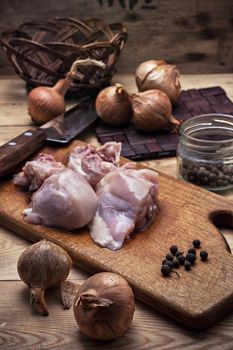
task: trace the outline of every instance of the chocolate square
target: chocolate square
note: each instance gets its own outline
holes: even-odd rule
[[[225,94],[225,91],[219,86],[214,86],[216,87],[203,88],[199,89],[199,93],[200,92],[202,96],[206,96],[217,95]]]
[[[155,143],[150,143],[146,145],[147,149],[152,153],[158,152],[162,151],[162,149],[160,145],[158,143],[154,142]]]

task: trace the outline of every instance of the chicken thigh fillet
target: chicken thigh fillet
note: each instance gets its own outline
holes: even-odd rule
[[[97,197],[94,191],[88,182],[81,176],[70,169],[66,169],[49,177],[48,177],[38,191],[33,194],[32,199],[31,208],[25,209],[24,212],[24,217],[25,221],[35,224],[41,224],[46,226],[59,227],[68,230],[73,230],[84,226],[91,221],[95,213],[97,206]]]
[[[128,238],[132,231],[143,231],[151,222],[157,209],[158,178],[158,174],[152,170],[146,169],[136,170],[126,166],[109,173],[101,180],[96,189],[97,196],[99,197],[97,211],[90,225],[91,235],[95,242],[101,246],[114,250],[121,248],[125,239]]]

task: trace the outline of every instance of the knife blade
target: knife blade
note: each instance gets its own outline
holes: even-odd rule
[[[92,97],[87,97],[81,99],[76,105],[65,112],[65,113],[58,116],[36,129],[29,129],[6,143],[0,147],[0,176],[4,176],[11,173],[12,169],[41,148],[46,143],[44,142],[65,144],[69,142],[73,139],[95,121],[98,117],[95,110],[95,99]]]

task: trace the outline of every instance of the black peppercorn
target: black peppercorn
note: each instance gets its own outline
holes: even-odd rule
[[[191,263],[189,261],[185,261],[184,266],[186,271],[187,269],[189,271],[191,268]]]
[[[190,253],[196,255],[196,251],[195,248],[190,248],[189,250],[188,248],[188,253]]]
[[[163,276],[168,276],[170,274],[171,270],[171,269],[168,265],[164,264],[166,265],[162,265],[161,268],[161,272]]]
[[[196,258],[195,254],[188,253],[186,256],[186,260],[192,264],[195,262]]]
[[[170,248],[170,251],[174,256],[178,250],[178,247],[176,245],[172,245]]]
[[[178,256],[178,258],[180,265],[184,265],[185,261],[185,259],[184,254],[183,256],[182,254]]]
[[[183,254],[183,252],[181,252],[178,250],[175,255],[177,257]]]
[[[179,169],[181,175],[185,180],[193,183],[197,185],[203,186],[209,188],[226,187],[232,184],[231,176],[232,174],[232,167],[229,167],[229,165],[219,164],[217,166],[206,164],[200,164],[191,162],[187,159],[183,159]]]
[[[166,258],[168,260],[172,261],[173,259],[173,255],[171,253],[167,253]]]
[[[178,250],[177,246],[176,245],[172,245],[170,248],[170,252],[174,255],[176,255],[176,254]]]
[[[208,252],[203,250],[200,252],[200,257],[202,261],[203,261],[207,260],[208,256]]]
[[[177,259],[179,258],[174,258],[173,262],[172,263],[172,267],[177,268],[179,268],[180,264],[179,260]]]
[[[201,241],[199,239],[195,239],[194,241],[193,239],[193,245],[195,248],[199,248],[201,244]]]
[[[169,260],[166,260],[164,264],[162,265],[167,265],[172,268],[173,266],[173,262]]]

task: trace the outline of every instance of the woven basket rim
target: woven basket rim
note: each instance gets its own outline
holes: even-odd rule
[[[128,35],[125,26],[119,22],[108,24],[103,20],[98,18],[86,18],[82,20],[71,17],[55,17],[48,20],[25,21],[13,29],[3,32],[0,37],[0,45],[5,52],[9,61],[13,66],[17,74],[29,84],[51,86],[68,72],[74,60],[78,58],[92,58],[96,60],[104,61],[106,65],[106,69],[102,70],[93,66],[80,68],[79,78],[74,79],[74,83],[70,89],[79,89],[79,87],[96,88],[106,85],[106,80],[110,81],[113,75],[116,71],[115,64],[127,40]]]

